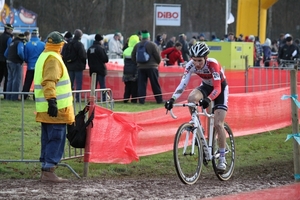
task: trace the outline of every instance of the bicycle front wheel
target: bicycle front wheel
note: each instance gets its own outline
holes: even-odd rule
[[[174,161],[177,174],[181,181],[185,184],[194,184],[199,179],[202,167],[203,160],[202,145],[200,141],[200,137],[198,132],[196,132],[195,142],[192,141],[193,137],[193,133],[194,127],[191,123],[183,123],[178,129],[176,133],[174,142],[173,153]]]
[[[213,142],[213,146],[212,150],[213,154],[213,158],[212,162],[215,173],[218,178],[223,181],[229,180],[233,173],[235,164],[235,148],[234,137],[232,131],[229,126],[229,125],[225,123],[224,125],[226,136],[226,140],[225,155],[227,166],[226,164],[226,169],[224,173],[219,173],[219,172],[216,166],[217,166],[219,157],[219,151],[218,153],[219,145],[218,136],[214,130],[214,133],[213,138],[214,138]]]

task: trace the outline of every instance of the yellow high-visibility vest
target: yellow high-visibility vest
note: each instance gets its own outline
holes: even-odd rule
[[[41,83],[43,79],[42,75],[45,61],[50,55],[53,56],[58,59],[63,67],[63,75],[57,83],[56,86],[56,97],[58,110],[59,109],[65,108],[72,105],[72,99],[73,101],[71,85],[69,75],[66,67],[60,55],[54,52],[43,52],[39,57],[37,61],[35,66],[34,79],[34,90],[36,106],[36,111],[39,112],[47,112],[48,108],[48,103],[44,96],[43,89]]]

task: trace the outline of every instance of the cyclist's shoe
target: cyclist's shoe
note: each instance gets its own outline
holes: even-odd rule
[[[225,172],[227,163],[226,162],[225,160],[219,160],[217,166],[216,166],[218,173],[223,174]]]

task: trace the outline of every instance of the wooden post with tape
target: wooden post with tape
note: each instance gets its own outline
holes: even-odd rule
[[[300,182],[300,147],[297,141],[294,138],[293,143],[293,149],[294,169],[294,177],[295,181]],[[291,107],[292,113],[291,111],[292,117],[292,134],[296,134],[299,133],[299,128],[298,109],[299,109],[291,97]],[[291,89],[291,95],[296,97],[297,95],[297,68],[294,69],[290,71]]]
[[[88,175],[89,167],[89,163],[87,158],[89,157],[90,153],[89,143],[90,139],[91,129],[91,124],[90,124],[87,129],[87,134],[86,139],[87,141],[85,146],[84,159],[84,166],[83,177],[87,177]],[[89,104],[90,102],[89,114],[89,118],[94,109],[95,103],[95,97],[96,75],[98,74],[94,73],[93,73],[91,77],[91,88]]]

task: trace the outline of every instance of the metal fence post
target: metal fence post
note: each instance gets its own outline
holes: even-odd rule
[[[245,61],[245,93],[249,92],[248,91],[248,71],[249,73],[248,69],[249,71],[248,60],[248,55],[246,55],[245,57],[244,55]]]

